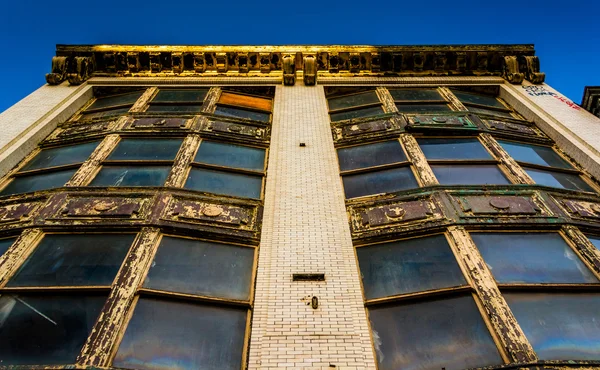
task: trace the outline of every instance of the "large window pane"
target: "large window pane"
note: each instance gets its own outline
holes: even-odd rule
[[[588,235],[586,235],[591,242],[596,248],[600,249],[600,237]]]
[[[495,165],[462,165],[455,164],[451,165],[430,165],[433,171],[440,184],[445,185],[473,185],[496,184],[500,185],[505,184],[510,184],[509,181],[499,168]]]
[[[600,360],[600,295],[596,294],[576,293],[505,293],[504,296],[519,324],[538,356],[543,360]]]
[[[87,110],[101,109],[116,106],[124,105],[128,105],[132,106],[139,98],[143,93],[143,91],[135,91],[135,92],[103,97],[99,97]]]
[[[343,176],[343,181],[346,198],[351,198],[382,193],[389,193],[407,189],[417,188],[418,186],[410,167],[404,167],[353,175]]]
[[[454,95],[463,103],[470,103],[477,104],[506,109],[506,107],[498,100],[495,97],[477,94],[472,93],[453,90]]]
[[[528,175],[534,180],[536,184],[559,188],[591,192],[595,191],[582,179],[578,175],[574,174],[528,168],[524,168]]]
[[[342,112],[330,114],[331,122],[353,119],[359,118],[379,115],[384,114],[384,112],[381,106],[375,106],[371,107]]]
[[[2,255],[7,251],[9,247],[11,247],[14,242],[17,239],[15,238],[10,238],[6,239],[0,239],[0,255]]]
[[[3,365],[70,364],[74,363],[94,324],[106,300],[106,296],[74,295],[1,295],[0,300],[0,361]]]
[[[172,237],[163,237],[154,261],[143,286],[153,289],[241,300],[248,300],[249,296],[254,257],[254,252],[253,248]]]
[[[445,238],[442,234],[428,237],[418,238],[357,248],[357,253],[363,284],[366,299],[371,299],[407,293],[464,285],[466,282]]]
[[[393,163],[406,161],[407,159],[398,141],[395,140],[378,143],[356,146],[337,150],[340,167],[342,171],[357,169]]]
[[[191,170],[184,188],[205,192],[249,198],[260,199],[262,187],[262,177],[240,174],[204,169],[195,168]]]
[[[418,144],[428,160],[443,160],[447,159],[451,160],[466,159],[492,159],[490,153],[486,150],[478,139],[474,138],[445,139],[422,138],[424,139],[417,139]]]
[[[478,114],[483,114],[499,116],[509,118],[514,118],[510,112],[491,110],[493,109],[488,109],[476,107],[469,106],[467,107],[468,111]]]
[[[270,119],[270,114],[268,113],[254,111],[243,109],[235,108],[227,106],[217,106],[214,114],[218,115],[237,118],[241,118],[253,120],[268,123]]]
[[[449,105],[445,104],[396,104],[399,112],[407,114],[418,114],[422,113],[424,114],[428,113],[445,112],[451,112],[452,110]]]
[[[237,370],[241,368],[247,310],[241,309],[225,308],[157,299],[141,298],[138,303],[113,362],[113,366],[132,369],[155,370],[169,370],[173,369],[190,370],[202,369],[207,370]]]
[[[53,172],[31,175],[15,177],[0,193],[0,195],[7,195],[37,191],[61,187],[65,185],[75,173],[78,169],[66,169],[68,170],[53,171]]]
[[[126,138],[119,142],[117,146],[107,158],[109,160],[173,160],[175,157],[182,143],[182,139],[128,139]]]
[[[172,166],[104,166],[89,186],[113,186],[117,187],[134,186],[163,186]]]
[[[548,147],[522,143],[510,142],[499,140],[500,145],[506,150],[511,157],[518,161],[526,162],[539,165],[563,168],[572,168],[572,166],[558,155],[552,148]]]
[[[436,89],[388,89],[393,98],[397,101],[440,101],[445,100]]]
[[[162,90],[162,88],[152,100],[152,102],[196,102],[201,103],[203,102],[208,91],[208,89],[180,90]]]
[[[495,278],[500,283],[595,283],[599,282],[559,234],[553,233],[471,233],[472,237]]]
[[[379,370],[439,370],[443,368],[447,370],[457,370],[502,364],[503,362],[471,296],[463,296],[455,298],[445,299],[394,306],[386,306],[368,310],[375,344]]]
[[[114,279],[124,259],[135,236],[134,234],[89,234],[71,235],[51,234],[45,236],[32,254],[9,282],[7,286],[110,286]]]
[[[331,111],[339,109],[375,103],[380,103],[379,99],[375,91],[369,91],[361,93],[328,99],[329,110]]]
[[[88,158],[98,145],[98,142],[92,142],[88,143],[54,148],[44,149],[23,167],[21,171],[33,170],[38,169],[77,163],[84,162]]]
[[[195,158],[196,162],[216,165],[228,167],[262,171],[265,165],[265,150],[263,149],[230,144],[221,143],[206,141],[202,141]]]

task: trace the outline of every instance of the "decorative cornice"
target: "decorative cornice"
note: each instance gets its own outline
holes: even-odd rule
[[[294,85],[300,72],[305,85],[315,85],[319,77],[378,77],[471,76],[502,76],[511,83],[520,84],[524,78],[533,83],[542,83],[545,75],[539,72],[539,61],[532,45],[443,45],[421,46],[218,46],[138,46],[116,45],[57,45],[56,55],[52,61],[52,72],[46,75],[48,84],[60,84],[66,79],[75,86],[92,76],[107,77],[268,77],[280,76],[285,85]]]

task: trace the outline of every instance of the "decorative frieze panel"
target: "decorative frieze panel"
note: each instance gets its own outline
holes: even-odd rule
[[[268,140],[270,133],[270,128],[267,126],[250,125],[250,124],[220,120],[207,120],[201,129],[203,132],[211,134],[215,136],[222,136],[243,139],[255,139],[263,141]]]
[[[435,128],[467,129],[477,129],[477,127],[470,118],[466,115],[458,116],[460,115],[417,115],[413,116],[409,116],[407,128],[408,129]]]
[[[474,217],[487,216],[502,217],[525,216],[550,216],[549,211],[542,205],[540,200],[534,195],[454,195],[453,197],[460,206],[460,210],[463,214],[462,217]]]
[[[39,201],[33,201],[29,202],[25,201],[26,202],[18,203],[0,204],[0,226],[4,227],[4,226],[16,223],[27,223],[37,211],[43,203]]]
[[[80,136],[87,136],[100,134],[101,135],[107,134],[116,128],[118,124],[116,119],[109,121],[105,121],[73,125],[69,125],[56,131],[46,140],[47,142],[68,140],[68,139]]]
[[[538,129],[533,125],[524,122],[520,123],[496,120],[483,119],[481,120],[485,126],[489,131],[494,132],[522,137],[524,136],[540,138],[546,138],[546,136]]]
[[[145,129],[149,128],[156,129],[174,129],[189,128],[193,119],[183,118],[130,118],[126,124],[126,128],[133,129]]]
[[[554,197],[563,207],[570,216],[575,219],[590,222],[598,222],[600,219],[600,201],[594,202],[583,200],[578,199],[560,198]]]
[[[369,138],[377,138],[391,136],[397,136],[406,124],[406,120],[401,116],[393,116],[386,119],[377,119],[357,122],[353,121],[347,121],[340,124],[336,124],[332,126],[332,132],[335,143],[342,143],[359,142]]]
[[[152,195],[132,195],[121,196],[115,194],[100,196],[73,195],[69,194],[65,198],[55,199],[63,204],[52,215],[47,216],[48,220],[58,221],[59,220],[71,221],[76,223],[81,222],[103,222],[113,220],[119,220],[144,221],[149,215],[152,203]]]

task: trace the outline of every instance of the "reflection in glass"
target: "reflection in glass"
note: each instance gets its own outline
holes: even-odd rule
[[[197,168],[193,168],[190,172],[186,183],[185,188],[198,191],[256,199],[260,199],[262,187],[262,176],[256,176],[204,169]]]
[[[495,365],[499,365],[503,363],[489,332],[471,296],[460,296],[455,298],[443,299],[393,306],[369,309],[369,313],[377,357],[379,370],[439,370],[443,368],[447,370],[454,370]]]
[[[511,157],[518,161],[547,166],[562,168],[572,168],[572,166],[558,155],[552,148],[543,146],[497,140],[500,144],[508,153]]]
[[[182,139],[161,139],[125,138],[119,142],[117,146],[108,157],[107,160],[173,160],[175,157],[182,143]]]
[[[445,100],[436,89],[388,89],[395,101],[441,101]]]
[[[479,249],[486,263],[499,283],[595,283],[599,282],[558,233],[471,233],[471,237]]]
[[[117,187],[134,186],[160,186],[164,185],[166,179],[171,169],[171,166],[103,166],[100,171],[89,186],[113,186]]]
[[[174,105],[176,104],[170,105],[156,105],[152,104],[147,108],[146,112],[151,112],[174,113],[197,113],[202,111],[202,105]]]
[[[492,159],[492,157],[477,138],[438,139],[428,138],[423,139],[417,139],[418,144],[428,160],[445,159],[480,159],[484,160],[488,159]]]
[[[132,106],[139,98],[143,93],[143,91],[134,91],[134,92],[97,98],[97,99],[91,106],[86,109],[87,110],[101,109],[111,107],[123,105],[128,105]]]
[[[39,174],[15,177],[0,193],[2,196],[50,189],[64,186],[71,178],[78,169],[68,169],[66,170],[62,170]]]
[[[262,171],[265,165],[265,150],[263,149],[244,146],[231,144],[220,143],[208,141],[202,141],[194,161],[196,162],[216,165],[234,168]]]
[[[600,360],[600,295],[596,294],[580,293],[504,293],[503,295],[524,332],[539,358],[543,360]]]
[[[82,117],[82,119],[94,119],[117,115],[123,115],[129,112],[129,111],[131,107],[125,107],[123,108],[119,108],[107,110],[96,112],[83,112]]]
[[[267,113],[254,111],[226,106],[218,105],[214,113],[218,115],[230,117],[248,119],[268,123],[270,120],[270,113]]]
[[[135,236],[134,234],[79,234],[75,235],[59,234],[49,234],[44,237],[40,243],[7,285],[11,287],[22,286],[110,286],[116,275]]]
[[[494,97],[466,92],[459,91],[455,90],[452,90],[453,94],[463,103],[470,103],[490,106],[504,109],[508,109],[501,102]]]
[[[328,99],[328,105],[330,111],[346,108],[363,105],[371,104],[376,103],[380,103],[379,99],[375,91],[366,92],[344,96],[333,98]]]
[[[574,190],[593,192],[594,191],[582,178],[575,174],[566,173],[528,168],[524,168],[526,172],[534,181],[537,184],[553,187]]]
[[[15,238],[9,238],[5,239],[0,239],[0,255],[2,255],[7,251],[9,247],[11,247],[14,242],[17,239]]]
[[[465,285],[466,282],[445,237],[440,235],[405,240],[356,248],[363,284],[366,300],[402,294]]]
[[[152,100],[152,102],[197,102],[201,103],[203,102],[208,91],[208,89],[179,90],[175,90],[161,89],[157,94]]]
[[[510,112],[493,110],[492,109],[488,109],[476,107],[469,106],[467,107],[468,111],[478,114],[482,114],[498,116],[509,118],[515,118]]]
[[[343,176],[343,181],[346,198],[351,198],[382,193],[389,193],[407,189],[417,188],[418,184],[410,168],[411,167],[402,167],[360,174]]]
[[[241,368],[247,310],[228,308],[147,298],[141,298],[138,302],[113,362],[114,367],[149,370],[177,369],[188,370],[223,370],[232,369],[238,370]]]
[[[144,287],[160,290],[240,300],[248,300],[249,296],[254,257],[254,248],[243,247],[197,240],[169,237],[163,237],[156,256],[144,283]]]
[[[3,365],[74,364],[106,300],[106,296],[78,295],[42,295],[25,294],[21,295],[1,295],[0,300],[0,361]]]
[[[372,107],[357,109],[352,110],[343,112],[329,114],[332,122],[353,119],[372,116],[380,115],[385,114],[381,106],[374,106]]]
[[[393,163],[407,161],[407,159],[398,140],[389,141],[346,148],[337,149],[340,168],[343,171],[375,166]]]
[[[51,167],[78,163],[83,162],[88,158],[98,145],[98,142],[89,142],[89,143],[53,148],[44,149],[24,166],[19,171],[25,171]]]
[[[586,235],[587,237],[596,248],[600,249],[600,237],[590,235]]]
[[[453,164],[451,165],[430,165],[433,171],[440,184],[445,185],[479,185],[490,184],[495,185],[510,184],[509,181],[499,168],[495,165],[463,165]]]

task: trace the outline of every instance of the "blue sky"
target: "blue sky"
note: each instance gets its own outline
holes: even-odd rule
[[[585,85],[600,85],[600,21],[600,1],[521,0],[516,2],[498,1],[404,1],[388,2],[350,1],[270,1],[199,1],[187,4],[183,1],[66,1],[4,1],[0,15],[0,69],[3,73],[0,85],[0,111],[4,110],[43,84],[45,73],[49,73],[56,44],[354,44],[375,45],[533,43],[541,62],[541,69],[548,76],[545,81],[579,104]]]

